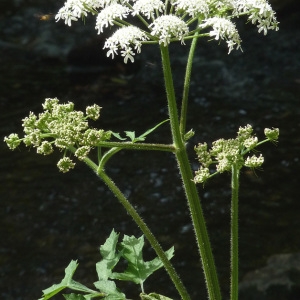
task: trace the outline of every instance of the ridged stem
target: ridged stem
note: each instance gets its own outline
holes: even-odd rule
[[[231,300],[238,300],[238,262],[239,258],[238,249],[238,207],[239,185],[239,169],[235,163],[232,167],[232,172],[231,187],[232,191],[231,206],[231,259],[231,274],[230,297]]]
[[[173,266],[168,259],[165,253],[157,240],[146,224],[135,209],[120,190],[111,179],[104,171],[98,170],[98,175],[104,182],[116,197],[126,210],[128,214],[132,217],[135,222],[139,227],[147,239],[158,256],[161,260],[164,266],[175,286],[180,295],[183,300],[190,300],[190,297],[186,290],[177,273]]]
[[[195,51],[198,39],[199,33],[200,32],[196,32],[191,44],[189,52],[189,54],[187,62],[185,76],[184,81],[184,85],[182,99],[181,111],[180,120],[180,132],[183,137],[186,132],[186,119],[187,115],[188,99],[190,84],[191,73],[192,69],[192,65]]]
[[[175,149],[175,153],[182,179],[184,188],[188,203],[194,228],[201,259],[208,292],[210,300],[217,300],[221,299],[220,288],[210,243],[202,210],[198,193],[195,185],[193,181],[193,174],[189,162],[185,145],[180,131],[179,120],[173,82],[168,48],[162,45],[160,46],[162,61],[164,78],[168,103],[169,114],[172,136]]]

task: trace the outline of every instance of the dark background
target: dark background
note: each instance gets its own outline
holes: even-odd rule
[[[204,40],[199,41],[193,72],[188,119],[188,129],[192,128],[197,132],[188,145],[194,170],[198,167],[192,148],[198,142],[211,142],[216,139],[234,137],[239,126],[252,125],[260,138],[265,127],[280,127],[279,145],[264,145],[261,149],[265,157],[263,169],[255,172],[244,170],[241,179],[240,218],[240,263],[241,299],[300,299],[299,287],[300,253],[299,183],[300,109],[300,1],[274,1],[281,30],[262,36],[254,27],[239,21],[243,52],[235,51],[228,56],[226,46]],[[39,112],[45,97],[58,97],[62,102],[73,101],[78,109],[96,103],[103,107],[99,127],[116,131],[131,130],[141,133],[167,117],[158,47],[144,47],[133,65],[124,66],[122,61],[107,59],[102,48],[104,37],[95,35],[93,18],[88,19],[85,27],[80,21],[69,27],[60,22],[56,24],[53,17],[64,1],[7,1],[0,3],[0,124],[1,140],[11,132],[21,132],[21,121],[30,111]],[[60,153],[46,157],[39,156],[25,148],[11,152],[4,143],[0,143],[1,158],[0,167],[0,291],[1,299],[38,299],[41,295],[41,290],[60,281],[70,260],[75,258],[80,263],[74,278],[88,286],[96,280],[95,264],[100,258],[98,248],[114,227],[121,234],[140,235],[139,231],[114,197],[86,166],[80,164],[70,173],[62,174],[55,168]],[[133,203],[166,249],[174,244],[176,251],[174,263],[194,300],[206,297],[201,268],[174,158],[171,154],[122,151],[109,163],[108,172]],[[225,174],[213,180],[203,188],[199,187],[224,294],[228,296],[229,276],[229,230],[230,176]],[[176,90],[180,95],[188,46],[172,45],[171,50]],[[146,282],[146,292],[155,291],[177,299],[177,295],[164,271],[160,271]],[[169,126],[164,125],[149,137],[149,141],[170,142]],[[127,296],[137,300],[136,286],[121,285],[128,291]],[[146,248],[144,257],[153,258],[153,252]]]

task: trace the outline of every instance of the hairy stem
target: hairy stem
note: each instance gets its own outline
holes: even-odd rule
[[[239,184],[239,169],[235,163],[232,167],[232,172],[231,187],[232,191],[231,208],[231,275],[230,296],[231,300],[238,300],[238,206]]]
[[[193,174],[188,159],[186,148],[180,131],[179,120],[174,89],[168,47],[160,46],[162,61],[168,104],[170,122],[173,141],[175,148],[175,153],[179,168],[182,178],[183,184],[189,207],[194,228],[203,268],[209,297],[212,300],[217,300],[221,299],[220,289],[216,270],[213,256],[204,218],[200,202],[200,199],[195,185],[193,181]]]
[[[195,36],[192,41],[189,53],[186,69],[185,77],[184,82],[184,86],[182,98],[181,114],[180,119],[180,132],[183,137],[186,131],[186,120],[187,114],[188,98],[190,83],[191,73],[193,60],[199,33],[200,32],[196,32]]]
[[[99,147],[103,147],[110,148],[116,147],[124,149],[137,150],[141,150],[160,151],[172,152],[175,150],[173,145],[163,144],[144,143],[140,143],[134,142],[136,143],[130,142],[118,142],[102,141],[104,142],[100,142],[96,145]]]
[[[158,256],[161,260],[165,268],[174,284],[182,299],[187,300],[191,299],[186,290],[177,273],[173,266],[168,259],[165,253],[157,240],[146,224],[135,209],[126,198],[124,195],[107,174],[102,170],[98,170],[98,175],[105,183],[123,206],[133,219],[139,227],[155,251]]]
[[[108,187],[123,206],[139,227],[162,262],[166,270],[174,284],[178,292],[183,300],[190,300],[190,297],[185,287],[179,277],[179,276],[171,263],[168,259],[165,253],[157,240],[149,228],[143,220],[135,209],[116,185],[108,175],[101,169],[89,158],[85,158],[84,161],[97,175]],[[70,150],[74,153],[76,149],[74,147],[70,147]]]

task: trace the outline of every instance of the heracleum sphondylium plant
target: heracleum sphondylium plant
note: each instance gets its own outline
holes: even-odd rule
[[[199,169],[193,174],[189,162],[185,145],[187,140],[195,133],[191,130],[186,132],[186,118],[188,110],[188,95],[193,59],[198,39],[204,37],[218,41],[224,40],[228,47],[228,55],[235,49],[241,49],[241,39],[234,21],[242,16],[257,27],[259,33],[267,34],[268,30],[279,30],[275,14],[267,0],[92,0],[67,0],[56,16],[56,21],[62,20],[71,27],[72,22],[86,18],[90,14],[95,15],[95,30],[99,35],[107,28],[115,28],[114,33],[106,39],[103,48],[112,59],[119,55],[124,58],[124,63],[134,62],[136,54],[140,53],[145,44],[158,44],[160,48],[169,114],[169,119],[161,122],[138,137],[134,131],[125,131],[125,137],[110,130],[91,128],[87,119],[98,120],[101,107],[96,104],[87,107],[85,112],[75,110],[74,103],[60,103],[58,99],[46,99],[43,105],[44,111],[38,115],[31,112],[27,118],[23,118],[24,138],[13,133],[4,139],[10,149],[15,149],[23,142],[26,146],[36,148],[37,154],[50,155],[56,148],[62,152],[62,157],[57,164],[60,171],[67,172],[75,167],[76,159],[83,161],[102,179],[138,225],[159,257],[149,262],[143,262],[142,255],[143,237],[139,238],[125,236],[122,243],[117,248],[117,238],[114,232],[100,248],[102,259],[96,266],[99,281],[94,283],[97,291],[92,290],[71,279],[77,267],[76,261],[71,262],[61,283],[44,290],[43,299],[48,299],[66,288],[79,292],[64,295],[65,299],[76,300],[99,298],[104,299],[126,299],[125,294],[118,290],[114,279],[133,281],[141,285],[141,299],[146,300],[160,299],[165,300],[170,298],[154,293],[145,293],[143,281],[159,267],[164,266],[182,299],[191,299],[170,261],[174,250],[164,251],[144,221],[106,172],[105,167],[107,162],[122,149],[166,151],[173,153],[176,157],[189,209],[203,268],[209,299],[222,299],[216,269],[196,184],[205,182],[218,173],[231,172],[232,197],[231,202],[231,280],[230,295],[231,299],[238,299],[238,206],[239,176],[241,167],[260,168],[264,160],[262,154],[257,154],[257,147],[266,141],[276,142],[279,135],[279,129],[265,129],[265,139],[259,142],[250,125],[239,128],[237,138],[227,140],[221,139],[213,143],[209,151],[207,143],[200,143],[194,147],[200,164]],[[189,55],[187,60],[180,114],[177,106],[168,48],[170,42],[179,42],[184,46],[191,39]],[[144,142],[149,134],[165,122],[169,122],[172,136],[173,144],[157,144]],[[122,273],[116,273],[112,270],[122,256],[128,263],[128,268]],[[96,160],[90,154],[94,151],[98,153]]]

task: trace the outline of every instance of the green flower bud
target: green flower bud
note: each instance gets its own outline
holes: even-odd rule
[[[264,158],[261,153],[259,157],[258,157],[254,155],[250,157],[248,156],[245,161],[244,165],[247,167],[254,168],[260,167],[263,163],[264,162]]]
[[[191,130],[186,133],[185,133],[184,137],[184,141],[188,141],[190,138],[194,136],[195,133],[192,128]]]
[[[53,148],[51,143],[47,141],[43,141],[39,147],[37,147],[37,153],[39,154],[48,155],[52,153],[53,152]]]
[[[267,138],[272,141],[276,141],[278,139],[279,135],[279,128],[272,128],[274,129],[265,128],[264,133]]]
[[[74,168],[75,167],[75,163],[68,157],[63,157],[65,158],[60,159],[57,164],[57,166],[61,172],[65,173],[69,171],[69,170]]]
[[[101,107],[95,104],[92,106],[90,106],[86,107],[86,113],[87,117],[93,120],[97,120],[100,116],[100,111]]]
[[[21,142],[20,138],[19,138],[18,134],[14,133],[11,134],[7,137],[4,138],[4,142],[6,142],[7,146],[12,150],[13,150],[19,146]]]
[[[83,160],[89,153],[89,151],[92,149],[88,146],[83,146],[79,148],[78,148],[75,153],[75,155],[79,160]]]
[[[201,168],[195,172],[195,176],[193,181],[196,183],[203,183],[210,177],[210,173],[208,168],[199,167]]]
[[[249,137],[251,138],[247,138],[243,143],[244,147],[249,148],[247,149],[251,149],[255,148],[258,142],[258,141],[257,137]]]

